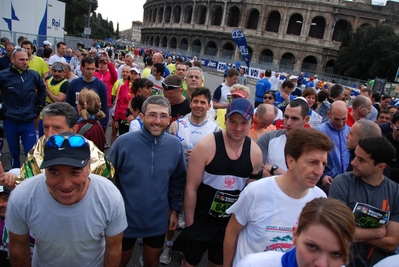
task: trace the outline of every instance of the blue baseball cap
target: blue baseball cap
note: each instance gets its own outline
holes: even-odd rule
[[[243,98],[236,98],[229,103],[227,107],[226,113],[226,117],[228,118],[234,113],[238,113],[242,115],[246,120],[250,120],[253,116],[254,110],[252,105],[247,99]]]

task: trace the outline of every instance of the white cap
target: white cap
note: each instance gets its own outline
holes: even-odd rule
[[[289,75],[289,80],[298,79],[298,76],[292,75],[290,77]]]
[[[52,46],[52,45],[49,41],[45,40],[43,43],[43,45],[48,45]]]
[[[131,69],[130,67],[130,71],[136,71],[136,73],[141,74],[141,70],[136,67],[132,67]]]

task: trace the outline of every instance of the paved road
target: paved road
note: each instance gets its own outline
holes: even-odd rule
[[[209,69],[204,69],[205,82],[205,86],[209,88],[213,92],[218,85],[222,83],[223,79],[223,73],[207,68]],[[142,254],[142,246],[136,244],[131,260],[128,266],[131,267],[140,267],[139,259]],[[3,165],[4,170],[9,170],[10,168],[9,152],[8,147],[5,140],[3,150],[1,155],[0,160]],[[178,252],[172,252],[172,262],[167,265],[159,265],[163,266],[180,267],[182,259],[182,255]],[[254,88],[255,80],[249,80],[251,92],[250,96],[248,99],[252,102],[254,98]],[[203,267],[208,266],[207,255],[206,253],[198,267]],[[24,156],[22,146],[21,147],[21,162],[25,161],[24,160]],[[107,131],[107,136],[109,139],[110,132],[111,131]],[[177,230],[175,235],[177,236],[181,231]]]

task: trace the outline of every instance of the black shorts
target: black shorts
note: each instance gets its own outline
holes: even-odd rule
[[[208,260],[213,263],[217,265],[223,265],[223,242],[225,233],[226,225],[218,225],[206,224],[195,219],[194,222],[191,226],[185,228],[174,243],[172,250],[184,252],[186,261],[191,265],[197,265],[199,264],[204,253],[208,250]]]
[[[147,237],[143,238],[143,243],[147,245],[152,248],[162,248],[164,244],[165,240],[165,234],[161,235],[152,237]],[[134,247],[137,238],[123,238],[122,243],[122,251],[127,251]]]

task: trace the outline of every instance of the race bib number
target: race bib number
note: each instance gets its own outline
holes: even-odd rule
[[[226,210],[236,202],[238,198],[238,195],[234,195],[218,191],[215,194],[213,201],[210,208],[209,213],[211,216],[221,218],[226,218],[231,216],[227,213],[226,215]]]

